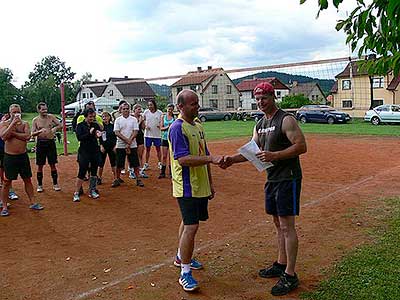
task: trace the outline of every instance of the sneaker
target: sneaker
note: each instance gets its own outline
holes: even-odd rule
[[[121,175],[125,175],[126,173],[125,169],[121,170]]]
[[[141,180],[137,180],[136,185],[140,187],[144,187],[144,185],[142,181]]]
[[[43,193],[43,186],[38,186],[37,188],[37,192],[41,193],[42,191]]]
[[[196,270],[198,270],[203,269],[203,265],[198,261],[196,259],[192,258],[190,264],[190,268]],[[177,267],[181,267],[181,259],[177,256],[176,256],[174,261],[173,264]]]
[[[18,200],[19,198],[17,194],[13,191],[10,191],[8,197],[10,200]]]
[[[80,197],[79,192],[77,193],[75,192],[73,196],[73,202],[80,202]]]
[[[139,176],[142,178],[148,178],[150,177],[146,174],[145,173],[143,169],[141,169],[139,173]]]
[[[55,185],[53,185],[54,192],[55,191],[61,191],[61,189],[59,185],[57,184]]]
[[[3,204],[0,200],[0,209],[4,208],[3,207]],[[7,202],[7,207],[8,209],[11,205],[11,204]]]
[[[160,169],[161,171],[162,167],[162,163],[160,162],[158,162],[158,169]]]
[[[130,169],[129,174],[129,178],[132,179],[136,179],[136,175],[135,175],[134,171],[131,171]]]
[[[114,188],[120,186],[120,181],[117,179],[115,179],[112,184],[111,187]]]
[[[9,213],[7,209],[3,209],[0,213],[1,216],[4,217],[9,216]]]
[[[191,270],[190,272],[182,274],[181,275],[179,279],[179,282],[183,289],[184,290],[188,292],[191,292],[197,290],[199,287],[197,281],[193,278]]]
[[[35,203],[29,206],[29,208],[33,210],[42,210],[45,208],[39,203]]]
[[[91,198],[95,199],[99,198],[100,195],[94,190],[93,190],[89,192],[88,196]]]
[[[299,284],[299,280],[296,273],[295,273],[293,277],[284,272],[277,283],[273,286],[271,290],[271,294],[274,296],[280,296],[288,294],[291,291],[297,288]]]
[[[265,278],[273,278],[282,276],[285,271],[286,267],[286,265],[280,264],[276,261],[269,267],[264,269],[259,270],[259,276]]]
[[[123,181],[125,180],[120,179],[122,178],[117,178],[117,179],[120,184],[125,182]]]
[[[102,185],[102,178],[98,177],[97,180],[97,185]]]
[[[145,171],[150,169],[148,162],[147,164],[146,162],[143,166],[143,170]]]

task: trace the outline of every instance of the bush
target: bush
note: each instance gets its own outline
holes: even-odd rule
[[[284,109],[291,108],[299,108],[302,106],[306,105],[313,104],[309,99],[302,94],[298,95],[290,95],[283,97],[283,98],[280,104],[280,108]]]

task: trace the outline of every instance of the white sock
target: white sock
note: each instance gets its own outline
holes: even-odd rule
[[[177,257],[180,259],[181,258],[180,249],[179,247],[177,250]]]
[[[190,264],[181,264],[181,275],[183,275],[185,273],[189,273],[190,271]]]

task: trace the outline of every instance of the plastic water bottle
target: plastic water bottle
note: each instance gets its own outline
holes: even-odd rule
[[[106,131],[103,131],[102,134],[102,140],[105,141],[107,140]]]

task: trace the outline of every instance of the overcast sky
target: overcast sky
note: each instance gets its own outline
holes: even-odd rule
[[[298,0],[216,0],[190,1],[178,0],[168,1],[146,0],[70,0],[66,1],[52,0],[2,1],[0,8],[0,35],[2,39],[0,50],[0,68],[10,68],[14,75],[14,84],[18,86],[24,83],[35,64],[48,55],[57,55],[77,73],[76,80],[85,72],[91,72],[94,78],[101,80],[111,76],[150,77],[183,74],[200,66],[222,67],[226,69],[349,56],[349,51],[343,34],[335,31],[336,20],[344,18],[346,10],[350,11],[354,1],[345,1],[345,5],[339,13],[334,8],[324,12],[316,19],[318,9],[316,0],[308,0],[305,5],[300,5]]]

